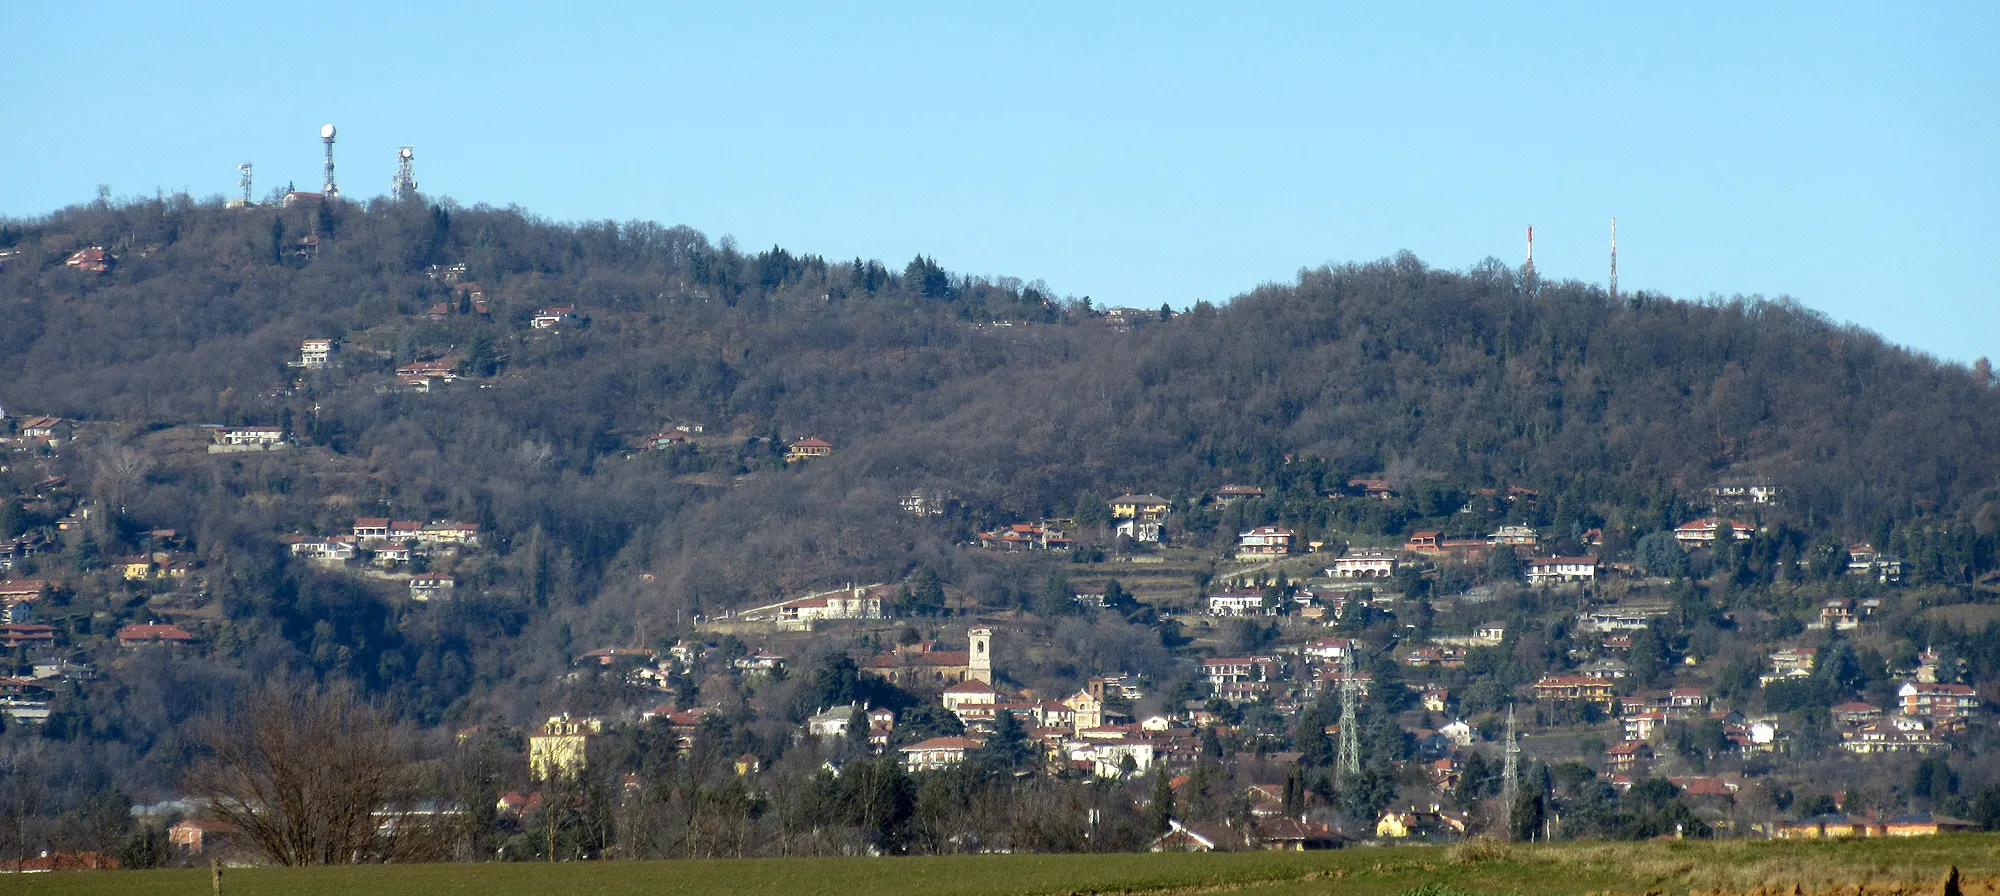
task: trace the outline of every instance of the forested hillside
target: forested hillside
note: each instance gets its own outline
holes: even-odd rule
[[[896,265],[718,243],[685,226],[545,222],[521,210],[410,201],[230,208],[174,196],[0,221],[1,538],[14,579],[28,579],[64,656],[104,663],[105,678],[69,677],[41,734],[77,745],[32,760],[70,790],[25,812],[81,812],[78,795],[115,785],[160,798],[196,751],[186,724],[274,671],[347,682],[420,726],[524,725],[559,711],[635,714],[643,695],[574,672],[584,651],[615,646],[661,651],[685,637],[740,658],[751,646],[695,625],[826,588],[885,582],[900,616],[1008,619],[1019,635],[995,647],[1020,682],[1047,690],[1127,670],[1164,695],[1203,696],[1178,621],[1223,576],[1245,528],[1285,526],[1291,554],[1399,544],[1420,529],[1480,538],[1501,524],[1527,527],[1551,553],[1588,554],[1677,602],[1675,629],[1645,647],[1670,680],[1666,643],[1709,659],[1725,628],[1755,648],[1847,581],[1851,546],[1898,557],[1929,600],[1982,605],[2000,562],[2000,394],[1987,367],[1940,363],[1786,301],[1619,296],[1580,282],[1545,282],[1491,260],[1457,272],[1409,256],[1307,271],[1212,307],[1103,310],[1032,281],[953,274],[927,256]],[[860,697],[848,641],[822,641],[819,673],[763,685],[779,695],[733,749],[777,759],[808,712]],[[1172,558],[1142,607],[1114,588],[1105,613],[1080,620],[1069,580],[1139,575],[1161,548],[1113,533],[1108,504],[1118,495],[1160,496]],[[1543,591],[1506,612],[1549,617],[1547,636],[1495,662],[1483,709],[1579,657],[1559,651],[1572,605]],[[1722,507],[1712,488],[1753,481],[1783,497],[1738,511],[1755,535],[1689,563],[1672,530]],[[1522,577],[1511,548],[1490,568],[1444,562],[1394,580],[1402,596],[1442,599]],[[656,683],[682,708],[744,706],[729,670],[696,663]],[[1039,521],[1058,523],[1076,543],[1061,559],[979,550],[980,532]],[[1409,618],[1358,610],[1342,622],[1383,652],[1432,621],[1432,604],[1410,601]],[[1899,608],[1897,650],[1971,641],[1984,615],[1947,625]],[[117,653],[121,625],[184,624],[198,651]],[[417,550],[418,528],[376,538],[365,564],[352,551],[375,519],[422,525],[436,552]],[[2000,653],[1970,658],[1966,681],[1992,681]],[[1242,628],[1226,648],[1252,652],[1278,636]],[[887,634],[865,631],[850,650],[864,656]],[[1732,657],[1754,681],[1763,656]],[[267,435],[284,450],[235,450]],[[905,648],[942,631],[899,631]]]
[[[305,442],[342,457],[363,475],[338,506],[465,517],[564,555],[564,593],[588,602],[619,552],[670,582],[652,597],[676,608],[724,608],[798,586],[898,577],[970,532],[898,519],[892,498],[918,487],[952,493],[976,526],[1073,511],[1080,494],[1131,490],[1192,497],[1229,479],[1271,481],[1290,458],[1295,493],[1278,515],[1311,528],[1333,524],[1317,504],[1353,476],[1386,475],[1406,489],[1429,482],[1449,493],[1512,484],[1541,490],[1552,522],[1659,530],[1718,478],[1753,475],[1784,484],[1792,510],[1841,537],[1874,538],[1913,520],[1964,520],[1990,532],[2000,451],[2000,397],[1977,373],[1902,350],[1790,303],[1738,300],[1691,303],[1644,294],[1613,300],[1591,285],[1529,281],[1492,260],[1463,273],[1429,268],[1413,257],[1302,272],[1297,284],[1264,286],[1222,307],[1108,327],[1088,307],[1016,280],[950,276],[922,257],[900,270],[785,251],[745,253],[689,230],[641,223],[556,225],[517,211],[387,203],[238,210],[170,201],[81,209],[5,225],[0,244],[17,250],[0,279],[11,317],[0,338],[5,407],[120,424],[120,438],[169,423],[294,423]],[[287,488],[281,518],[237,526],[228,513],[198,511],[211,482],[144,490],[149,523],[260,535],[274,522],[338,526],[325,495]],[[686,419],[741,438],[706,481],[624,461],[636,438]],[[440,357],[484,380],[421,396],[382,391],[395,365]],[[720,484],[804,434],[827,438],[840,450],[805,470]],[[339,370],[300,376],[284,366],[309,337],[338,337],[353,345]],[[491,308],[477,316],[426,268],[461,261]],[[537,308],[573,303],[589,326],[553,333],[526,326]],[[109,246],[118,263],[106,274],[82,273],[60,262],[89,245]]]

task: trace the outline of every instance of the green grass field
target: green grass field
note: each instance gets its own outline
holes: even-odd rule
[[[1627,894],[1800,885],[1808,892],[1844,882],[1934,880],[1953,864],[1971,876],[2000,875],[2000,835],[1821,843],[1761,842],[1363,848],[1335,852],[1172,855],[979,856],[893,859],[776,859],[708,861],[382,866],[300,869],[228,869],[224,878],[224,894],[487,896],[538,894],[721,896],[811,896],[815,894],[866,894],[870,896],[1034,896],[1038,894],[1181,894],[1239,892],[1268,896],[1330,893],[1345,896],[1393,896],[1426,884],[1439,884],[1474,893],[1570,896],[1608,891]],[[211,888],[207,869],[135,872],[94,872],[0,876],[0,893],[107,895],[123,894],[208,894]]]

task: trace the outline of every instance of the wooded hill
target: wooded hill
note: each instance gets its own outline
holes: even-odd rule
[[[1174,538],[1222,545],[1240,525],[1280,521],[1309,539],[1398,538],[1420,522],[1447,527],[1478,488],[1530,487],[1542,495],[1527,521],[1571,533],[1604,527],[1610,554],[1705,509],[1703,489],[1725,478],[1760,477],[1783,488],[1782,507],[1764,513],[1806,541],[1868,540],[1928,557],[1931,580],[1962,583],[1991,566],[2000,508],[2000,398],[1988,371],[1941,363],[1783,300],[1680,301],[1645,293],[1613,299],[1592,284],[1538,281],[1491,259],[1462,272],[1431,268],[1413,256],[1303,271],[1295,283],[1264,285],[1222,306],[1113,315],[1016,279],[952,275],[924,256],[901,267],[715,244],[685,226],[546,222],[519,210],[388,201],[232,209],[175,198],[78,207],[0,225],[7,326],[0,328],[0,393],[8,414],[57,413],[98,427],[99,439],[144,448],[149,430],[200,423],[287,425],[307,450],[201,470],[168,464],[141,469],[144,487],[120,490],[130,520],[194,533],[242,594],[269,594],[280,577],[276,534],[343,532],[357,514],[474,520],[492,535],[503,561],[483,584],[529,608],[602,606],[564,619],[629,637],[634,614],[676,619],[850,581],[899,581],[924,565],[952,576],[956,548],[982,527],[1052,516],[1131,490],[1179,501]],[[439,359],[465,377],[424,395],[397,389],[396,366]],[[1262,485],[1268,497],[1223,515],[1198,511],[1201,497],[1227,481]],[[1372,504],[1328,500],[1359,476],[1387,478],[1403,499]],[[323,372],[289,369],[304,338],[340,339],[338,363]],[[639,451],[645,435],[690,420],[706,427],[692,449]],[[950,496],[952,512],[939,520],[901,513],[896,500],[916,489]],[[783,446],[806,435],[832,442],[832,456],[786,465]],[[579,319],[543,330],[530,325],[538,310],[574,304]],[[94,245],[113,259],[105,273],[64,263]],[[107,489],[103,465],[72,457],[78,477]],[[459,285],[438,271],[463,263]]]

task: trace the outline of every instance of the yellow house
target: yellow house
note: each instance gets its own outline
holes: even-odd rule
[[[1408,838],[1416,826],[1416,819],[1413,812],[1392,812],[1384,813],[1376,826],[1374,835],[1378,838]]]
[[[1151,521],[1157,521],[1165,517],[1171,509],[1171,502],[1154,495],[1125,495],[1114,499],[1111,503],[1112,517],[1119,519],[1135,519]]]
[[[791,444],[786,457],[787,462],[826,456],[832,453],[833,447],[829,442],[816,438],[805,438]]]
[[[1615,704],[1612,681],[1583,676],[1545,676],[1537,681],[1532,687],[1535,699],[1545,701],[1568,702],[1591,702],[1600,704],[1608,710]]]
[[[574,776],[586,769],[593,737],[602,733],[602,721],[594,718],[573,718],[565,713],[549,719],[536,735],[529,737],[529,768],[532,779],[543,780],[559,775]]]
[[[1391,810],[1384,813],[1376,826],[1376,838],[1397,838],[1465,835],[1470,820],[1461,814],[1443,811],[1434,803],[1429,810],[1411,805],[1400,811]]]
[[[150,577],[152,569],[152,560],[147,557],[135,557],[124,561],[120,567],[123,578],[128,581],[144,581]]]

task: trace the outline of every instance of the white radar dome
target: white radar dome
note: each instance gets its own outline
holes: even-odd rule
[[[322,138],[327,139],[335,138],[336,133],[336,129],[333,124],[329,123],[322,126],[320,130]]]

